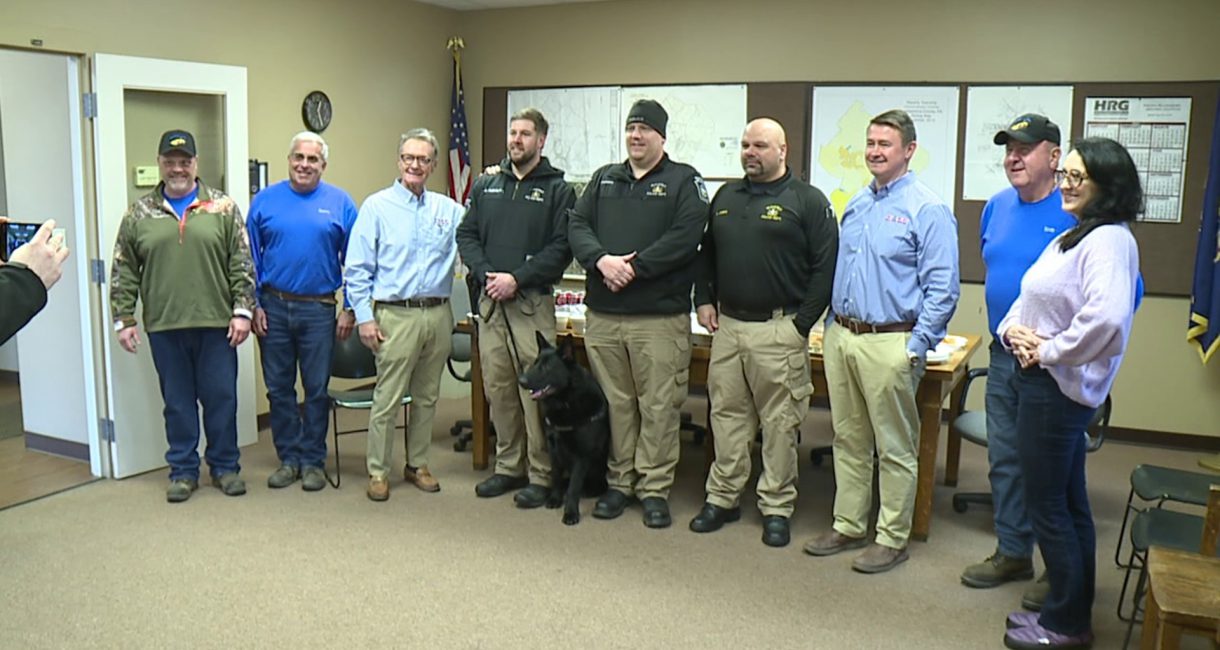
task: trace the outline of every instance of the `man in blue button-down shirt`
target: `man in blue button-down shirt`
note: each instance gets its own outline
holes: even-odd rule
[[[868,128],[865,157],[874,180],[849,201],[841,222],[840,244],[824,348],[824,360],[835,431],[834,450],[836,485],[833,529],[807,543],[804,551],[819,556],[869,546],[853,563],[853,569],[867,574],[886,571],[906,560],[917,483],[919,418],[915,392],[923,375],[926,354],[942,340],[959,296],[957,223],[949,207],[907,169],[917,146],[914,123],[904,111],[892,109],[873,118]],[[874,449],[878,457],[881,505],[873,544],[865,537],[871,505]]]
[[[426,181],[436,166],[438,150],[436,138],[427,129],[415,129],[402,136],[398,150],[400,178],[388,188],[369,196],[361,207],[351,235],[344,274],[361,341],[376,354],[378,375],[370,418],[367,449],[368,497],[379,502],[389,498],[388,474],[393,451],[393,428],[402,395],[411,394],[405,479],[426,492],[439,492],[440,486],[427,467],[441,374],[450,351],[453,320],[449,300],[457,251],[455,233],[465,208],[447,196],[426,190]]]

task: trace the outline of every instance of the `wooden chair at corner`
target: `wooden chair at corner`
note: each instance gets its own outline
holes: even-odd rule
[[[1148,588],[1141,647],[1145,650],[1178,648],[1184,631],[1202,634],[1212,641],[1213,647],[1220,648],[1220,560],[1217,556],[1217,542],[1220,535],[1220,484],[1210,486],[1204,531],[1199,555],[1155,546],[1148,551]]]

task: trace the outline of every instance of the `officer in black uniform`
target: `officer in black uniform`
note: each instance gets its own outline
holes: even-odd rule
[[[707,480],[707,502],[689,526],[695,532],[711,532],[740,517],[739,499],[751,473],[750,447],[761,424],[763,470],[757,482],[758,505],[763,517],[763,542],[770,546],[786,546],[790,540],[789,522],[797,495],[797,430],[805,416],[813,389],[809,366],[808,333],[830,302],[838,245],[838,225],[829,202],[821,191],[793,177],[786,165],[787,144],[782,125],[764,117],[748,123],[741,140],[741,161],[746,177],[723,185],[712,202],[711,219],[701,249],[695,295],[699,322],[714,334],[707,378],[716,456]]]
[[[680,408],[686,397],[690,356],[690,317],[694,262],[707,219],[707,193],[700,174],[691,166],[670,160],[664,151],[668,115],[658,102],[642,99],[632,106],[626,122],[627,161],[604,166],[595,172],[570,215],[569,238],[575,257],[587,271],[585,303],[588,309],[585,342],[592,371],[605,392],[610,405],[611,447],[608,476],[609,491],[596,504],[593,517],[608,519],[620,516],[632,498],[639,498],[644,510],[644,525],[655,529],[672,524],[667,501],[679,455]]]
[[[456,234],[459,251],[475,285],[480,288],[477,307],[480,318],[479,351],[485,390],[497,436],[494,475],[476,485],[476,495],[490,498],[525,486],[513,499],[519,508],[534,508],[544,504],[552,481],[549,454],[536,403],[517,383],[518,374],[533,363],[539,351],[535,331],[539,331],[554,344],[556,325],[552,289],[572,258],[567,243],[567,214],[576,199],[561,170],[553,167],[542,153],[549,125],[540,111],[529,107],[511,116],[507,139],[508,154],[494,174],[480,176],[473,186],[470,206]]]

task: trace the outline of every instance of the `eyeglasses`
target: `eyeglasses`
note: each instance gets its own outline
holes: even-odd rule
[[[1074,189],[1080,187],[1084,181],[1089,179],[1089,176],[1081,172],[1074,170],[1069,171],[1063,169],[1059,169],[1054,171],[1054,177],[1056,184],[1063,184],[1065,179],[1069,188]]]
[[[404,164],[409,166],[415,163],[418,163],[422,166],[429,166],[433,161],[432,157],[420,156],[416,156],[405,154],[400,155],[400,159]]]

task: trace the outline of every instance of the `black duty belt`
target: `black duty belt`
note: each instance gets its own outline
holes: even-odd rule
[[[721,313],[737,320],[749,322],[763,322],[779,318],[796,313],[799,309],[799,305],[788,306],[767,311],[755,311],[739,309],[733,307],[722,303],[720,306]]]
[[[264,293],[286,301],[313,302],[335,305],[337,301],[334,293],[314,295],[302,294],[296,294],[282,291],[269,287],[265,286],[260,289]]]
[[[835,322],[855,334],[910,332],[914,329],[915,323],[911,322],[904,322],[881,324],[872,324],[835,314]]]
[[[377,300],[375,304],[401,307],[418,308],[426,308],[440,306],[448,303],[449,298],[445,297],[425,297],[421,298],[414,298],[403,300]]]

